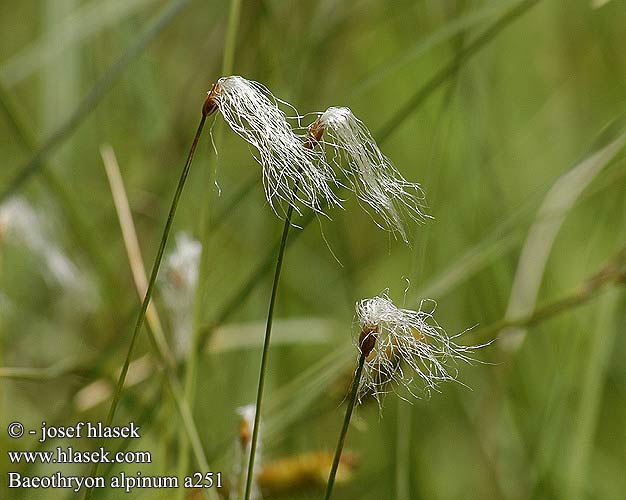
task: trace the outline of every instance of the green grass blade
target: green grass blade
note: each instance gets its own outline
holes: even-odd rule
[[[147,46],[152,39],[161,32],[190,0],[173,0],[137,38],[121,57],[111,66],[107,70],[94,85],[89,92],[81,101],[69,117],[50,135],[26,164],[19,168],[16,174],[0,192],[0,203],[16,191],[34,174],[44,167],[44,160],[64,142],[78,127],[99,103],[104,96],[115,84],[130,64]]]

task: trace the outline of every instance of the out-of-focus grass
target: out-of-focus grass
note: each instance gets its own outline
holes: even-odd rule
[[[407,307],[426,295],[438,299],[437,320],[451,332],[487,328],[505,317],[524,242],[550,189],[571,170],[619,137],[625,128],[614,120],[624,114],[626,15],[623,3],[615,0],[595,9],[591,0],[539,1],[463,60],[464,52],[515,6],[533,2],[471,0],[266,2],[243,2],[233,72],[260,81],[304,113],[346,104],[374,131],[392,131],[380,145],[407,179],[422,182],[434,221],[415,229],[412,248],[387,238],[349,196],[346,207],[293,232],[278,296],[276,345],[272,348],[267,382],[262,461],[334,447],[343,413],[338,407],[347,389],[355,355],[350,348],[354,302],[386,289],[400,302],[408,279]],[[127,348],[138,300],[98,148],[110,142],[118,157],[145,262],[152,261],[171,197],[208,86],[220,76],[229,2],[192,0],[156,30],[154,38],[128,63],[98,103],[45,159],[45,175],[36,174],[16,191],[46,218],[48,233],[94,289],[79,295],[50,278],[41,258],[25,250],[9,231],[0,230],[0,390],[3,428],[15,419],[34,427],[42,421],[59,425],[104,418],[107,404],[79,412],[74,395],[97,379],[114,380]],[[505,350],[498,341],[478,355],[488,365],[459,366],[460,377],[472,390],[452,384],[411,406],[389,395],[381,415],[374,405],[358,409],[346,446],[360,458],[353,481],[336,489],[335,498],[622,499],[626,493],[626,465],[625,288],[617,286],[578,307],[531,326],[518,350]],[[271,282],[263,264],[279,239],[281,223],[265,204],[257,166],[244,142],[224,128],[215,164],[208,133],[202,139],[174,227],[202,235],[201,213],[211,192],[212,229],[206,251],[206,295],[198,311],[205,332],[224,321],[198,359],[194,416],[210,465],[230,476],[239,422],[234,409],[254,399],[261,343],[259,332],[239,325],[264,323]],[[0,193],[105,74],[171,2],[158,1],[106,2],[51,1],[7,3],[1,16],[0,79],[14,117],[2,114]],[[538,278],[537,307],[568,295],[626,243],[626,160],[619,147],[594,175],[568,208]],[[161,375],[127,388],[116,421],[142,420],[145,430],[139,443],[124,445],[153,452],[153,465],[123,468],[149,474],[176,472],[179,424]],[[395,115],[448,65],[454,70],[400,120]],[[68,492],[14,491],[9,498],[56,498]],[[34,449],[28,438],[12,441],[1,432],[1,449]],[[165,492],[136,489],[131,498],[161,498]],[[292,493],[286,498],[320,498],[319,489]],[[16,468],[31,474],[57,471],[39,465]],[[141,335],[136,358],[150,351],[147,335]],[[87,474],[85,465],[73,464],[64,473]],[[2,473],[16,469],[2,456]],[[221,338],[230,348],[210,349]],[[172,335],[171,321],[163,316],[166,333]],[[99,498],[116,498],[113,492],[99,492]],[[473,342],[472,330],[461,339]],[[214,176],[222,194],[208,180]]]

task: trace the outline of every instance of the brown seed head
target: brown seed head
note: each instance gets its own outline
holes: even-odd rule
[[[304,148],[312,149],[321,139],[324,133],[324,127],[321,123],[319,119],[318,119],[309,127],[309,131],[308,138],[304,144]]]
[[[360,348],[363,355],[367,357],[375,347],[377,338],[379,331],[378,325],[365,325],[362,329],[360,334],[359,343]]]
[[[208,117],[217,110],[217,103],[215,99],[219,91],[219,84],[212,84],[211,90],[207,93],[207,97],[203,105],[202,110],[202,114],[204,117]]]

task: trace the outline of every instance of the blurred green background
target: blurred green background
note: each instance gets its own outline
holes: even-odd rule
[[[206,91],[221,75],[227,37],[236,40],[231,72],[261,82],[304,114],[336,105],[349,106],[369,127],[382,149],[407,179],[423,185],[434,220],[412,230],[412,247],[379,230],[351,195],[344,193],[345,207],[292,232],[282,275],[263,411],[261,467],[281,459],[334,449],[355,357],[352,345],[354,302],[387,289],[396,303],[417,309],[422,298],[437,299],[436,319],[450,334],[474,327],[460,339],[463,344],[501,338],[476,354],[481,363],[458,366],[461,384],[447,383],[429,397],[389,394],[381,411],[372,403],[358,408],[346,445],[354,459],[351,479],[337,486],[334,499],[622,499],[626,497],[626,295],[612,274],[589,281],[626,243],[626,125],[626,4],[622,1],[395,0],[241,1],[238,20],[227,0],[48,0],[0,2],[1,159],[0,190],[4,195],[0,221],[0,309],[2,498],[75,498],[69,490],[7,490],[7,472],[87,474],[89,465],[10,465],[5,450],[53,449],[58,445],[90,450],[93,441],[58,440],[38,448],[31,435],[12,441],[4,430],[10,421],[20,421],[28,428],[105,419],[110,388],[125,357],[139,304],[100,149],[108,143],[117,157],[146,267],[150,270],[177,180],[198,122]],[[212,127],[219,158],[205,129],[174,224],[168,254],[182,231],[206,243],[199,281],[206,292],[195,306],[194,327],[209,335],[198,361],[194,416],[210,467],[234,482],[239,422],[236,408],[254,401],[274,257],[282,223],[266,204],[258,168],[246,144],[216,117]],[[151,362],[125,392],[115,422],[120,425],[133,420],[142,426],[142,438],[135,442],[111,441],[107,446],[151,451],[152,464],[101,467],[100,473],[176,474],[180,463],[180,421],[161,372]],[[320,499],[326,471],[288,492],[266,491],[264,498]],[[155,299],[166,336],[173,342],[178,320],[165,305],[159,286]],[[137,488],[125,498],[171,498],[177,492]],[[153,351],[144,330],[133,355],[138,359]],[[15,189],[12,181],[31,164],[38,169]],[[549,313],[526,327],[527,319],[547,304]],[[124,492],[98,490],[94,498],[119,498]],[[503,318],[520,322],[521,329],[501,328]],[[198,470],[191,454],[188,471]]]

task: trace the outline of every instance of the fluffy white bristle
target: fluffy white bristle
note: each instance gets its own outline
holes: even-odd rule
[[[423,306],[433,301],[422,301],[417,311],[396,307],[386,293],[373,298],[361,300],[355,307],[360,329],[377,330],[376,345],[366,359],[359,387],[359,400],[368,395],[373,395],[380,403],[382,397],[395,382],[413,390],[415,377],[421,379],[425,390],[437,389],[439,382],[449,380],[456,380],[457,372],[449,364],[458,360],[469,362],[474,361],[468,354],[481,346],[465,346],[455,343],[453,339],[459,335],[449,337],[443,328],[438,325],[433,316],[434,309],[430,312],[423,311]]]
[[[319,212],[323,210],[322,203],[329,205],[341,204],[330,187],[334,182],[334,172],[324,159],[323,152],[303,146],[307,138],[295,134],[290,125],[285,114],[278,106],[279,100],[264,86],[256,82],[247,80],[239,76],[223,77],[216,83],[215,100],[224,119],[231,128],[235,132],[256,149],[259,155],[255,157],[263,169],[263,181],[267,200],[275,211],[277,199],[292,205],[298,210],[298,203]]]
[[[401,236],[404,241],[408,242],[405,224],[407,220],[423,222],[428,216],[422,212],[425,196],[419,184],[408,182],[381,151],[366,126],[346,107],[329,107],[319,118],[317,122],[325,131],[323,143],[329,145],[336,152],[331,162],[342,171],[349,180],[360,201],[366,204],[384,227]]]
[[[160,280],[162,296],[165,304],[171,315],[171,322],[174,332],[174,349],[177,357],[186,357],[191,346],[193,307],[197,286],[202,244],[185,233],[179,233],[176,237],[176,245],[173,251],[166,258]]]

